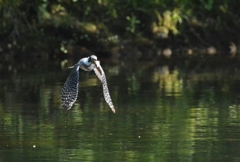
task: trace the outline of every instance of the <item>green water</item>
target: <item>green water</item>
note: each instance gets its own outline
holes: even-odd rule
[[[97,79],[93,72],[85,72],[81,71],[78,100],[70,111],[65,111],[61,108],[60,91],[71,69],[62,69],[59,62],[49,63],[37,61],[33,63],[11,64],[1,65],[0,88],[0,161],[55,161],[90,161],[133,162],[137,161],[146,162],[164,162],[217,161],[239,161],[240,157],[239,151],[240,145],[240,106],[238,101],[240,94],[240,69],[236,62],[213,66],[192,63],[188,61],[160,63],[156,62],[138,62],[122,61],[115,63],[101,62],[107,77],[110,93],[116,109],[115,115],[105,102],[103,97],[101,84]]]

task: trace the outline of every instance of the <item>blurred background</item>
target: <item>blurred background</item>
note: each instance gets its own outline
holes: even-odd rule
[[[89,50],[102,56],[112,56],[119,57],[119,55],[124,57],[128,56],[137,57],[152,57],[164,55],[168,56],[178,54],[182,56],[186,54],[201,53],[206,53],[213,54],[220,53],[224,54],[228,53],[235,54],[239,46],[239,29],[240,21],[239,0],[173,0],[112,0],[34,0],[30,2],[25,0],[0,0],[0,17],[1,21],[0,30],[0,58],[10,59],[16,57],[36,57],[65,58],[69,55],[79,55]]]
[[[159,161],[166,162],[187,161],[234,161],[239,161],[240,135],[240,51],[239,33],[240,17],[239,0],[119,0],[0,0],[0,123],[0,161],[144,161],[148,162]],[[80,71],[79,90],[78,98],[72,109],[68,111],[63,110],[61,103],[61,89],[72,69],[66,68],[75,64],[79,59],[94,54],[99,57],[107,78],[110,93],[117,113],[114,115],[104,100],[102,92],[102,85],[93,72]]]

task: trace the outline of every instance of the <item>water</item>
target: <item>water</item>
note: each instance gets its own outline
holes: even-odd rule
[[[179,161],[187,162],[194,161],[239,161],[240,157],[239,151],[240,145],[240,109],[239,100],[240,88],[239,61],[229,58],[219,63],[195,60],[177,61],[159,61],[138,62],[120,61],[117,65],[102,61],[102,65],[105,70],[111,96],[116,108],[116,114],[113,114],[103,98],[102,87],[93,72],[81,72],[78,100],[70,111],[66,112],[61,108],[60,91],[70,71],[62,69],[59,62],[46,63],[41,62],[1,65],[0,92],[0,161],[115,161],[124,162],[139,161],[143,162],[164,161],[174,162]]]

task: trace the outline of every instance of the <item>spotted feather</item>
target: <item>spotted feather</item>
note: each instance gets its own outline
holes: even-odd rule
[[[106,102],[107,102],[109,106],[115,114],[115,109],[111,99],[110,94],[108,88],[106,77],[104,72],[101,66],[100,67],[100,63],[99,66],[96,68],[94,68],[94,71],[97,76],[102,83],[104,97]]]
[[[63,87],[61,92],[62,100],[62,104],[64,108],[68,110],[71,109],[71,108],[77,99],[78,93],[78,87],[79,75],[79,71],[77,67],[74,67],[74,68],[68,77]]]

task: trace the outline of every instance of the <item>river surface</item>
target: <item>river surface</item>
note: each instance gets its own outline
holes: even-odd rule
[[[240,93],[240,61],[228,58],[228,62],[222,61],[216,63],[202,59],[193,61],[189,60],[180,61],[160,60],[138,61],[130,60],[110,62],[104,59],[101,63],[106,75],[111,96],[116,109],[115,115],[105,102],[103,97],[101,84],[93,72],[80,71],[79,92],[77,101],[71,110],[67,111],[62,109],[60,91],[71,69],[66,69],[61,62],[22,61],[17,63],[1,64],[0,71],[0,161],[6,162],[15,161],[23,162],[30,161],[42,161],[61,162],[76,161],[93,162],[97,161],[122,162],[201,162],[240,161],[240,107],[239,103]],[[68,63],[69,67],[79,60],[73,60]],[[219,60],[227,60],[223,58]]]

